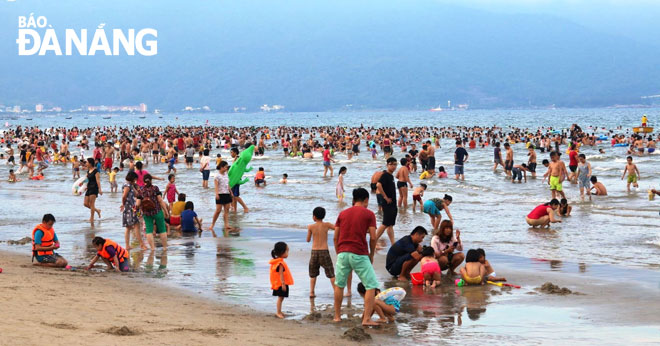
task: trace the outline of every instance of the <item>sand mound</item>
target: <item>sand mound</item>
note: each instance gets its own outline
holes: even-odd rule
[[[24,238],[17,240],[9,240],[8,239],[7,244],[12,245],[23,245],[31,243],[32,239],[29,237],[24,237]]]
[[[134,329],[132,329],[126,326],[121,326],[123,327],[113,327],[106,329],[100,331],[107,334],[108,334],[120,336],[129,336],[138,335],[142,333],[138,330]]]
[[[550,282],[546,282],[541,286],[535,289],[538,291],[542,293],[549,294],[564,295],[568,295],[573,293],[571,290],[565,287],[560,287]]]
[[[360,342],[370,340],[373,338],[367,333],[366,333],[364,329],[360,327],[355,327],[346,331],[342,337],[342,338],[354,341]]]

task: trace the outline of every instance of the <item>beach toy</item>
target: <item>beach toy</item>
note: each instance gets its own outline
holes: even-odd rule
[[[249,178],[242,179],[244,173],[252,170],[252,167],[247,167],[247,165],[250,161],[253,155],[255,149],[254,145],[250,145],[247,149],[243,150],[239,155],[238,159],[232,164],[228,172],[229,181],[229,185],[232,189],[236,184],[240,185],[244,184],[249,181]]]
[[[463,279],[456,279],[455,282],[454,282],[457,287],[461,287],[465,286],[465,283]]]
[[[653,201],[654,199],[655,193],[653,193],[653,192],[650,188],[648,191],[648,195],[649,201]]]
[[[424,281],[423,273],[419,272],[415,272],[417,273],[412,273],[410,274],[411,278],[411,281],[413,285],[421,285],[425,282]]]
[[[630,145],[627,143],[618,143],[613,145],[615,147],[627,147]]]
[[[391,297],[392,298],[400,302],[406,296],[406,292],[403,288],[399,287],[392,287],[381,292],[374,298],[378,299],[383,300],[383,301]]]
[[[72,193],[77,196],[78,196],[85,192],[87,188],[87,185],[88,181],[86,176],[82,176],[75,182],[74,183],[72,187]]]
[[[507,283],[495,282],[491,281],[487,281],[488,284],[494,285],[500,287],[507,286],[505,287],[521,288],[521,286],[511,284]]]
[[[3,268],[0,268],[0,272],[1,274],[3,270],[1,269]]]
[[[68,265],[64,268],[67,270],[71,270],[72,267],[69,265]]]

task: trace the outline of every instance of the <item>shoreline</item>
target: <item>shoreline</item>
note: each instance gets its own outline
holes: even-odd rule
[[[0,266],[4,270],[0,275],[0,285],[7,297],[2,306],[3,312],[9,317],[0,326],[0,334],[13,344],[40,344],[45,334],[57,336],[49,340],[50,345],[66,345],[88,343],[92,340],[115,335],[123,342],[143,345],[224,344],[232,343],[247,344],[275,344],[298,345],[314,338],[317,345],[353,344],[348,340],[342,338],[343,330],[312,325],[293,320],[279,320],[272,314],[264,314],[249,308],[246,304],[232,305],[193,296],[192,292],[174,288],[132,275],[117,275],[113,273],[92,273],[39,267],[30,264],[30,257],[0,249]]]

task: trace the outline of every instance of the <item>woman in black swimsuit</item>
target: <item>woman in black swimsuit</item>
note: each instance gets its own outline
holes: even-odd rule
[[[84,199],[84,206],[90,209],[90,217],[89,221],[94,223],[94,213],[97,212],[99,219],[101,216],[101,210],[96,208],[95,207],[95,202],[98,196],[103,194],[102,193],[100,182],[100,175],[98,171],[95,166],[95,162],[93,158],[87,158],[87,179],[88,181]]]

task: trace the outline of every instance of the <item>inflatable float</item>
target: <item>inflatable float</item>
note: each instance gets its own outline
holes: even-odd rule
[[[72,187],[72,193],[77,196],[81,195],[82,194],[86,191],[87,187],[88,180],[86,176],[82,176],[82,177],[75,181]]]
[[[392,287],[381,292],[374,298],[385,301],[389,298],[392,298],[400,302],[400,301],[404,299],[406,295],[406,291],[403,288],[399,287]]]

